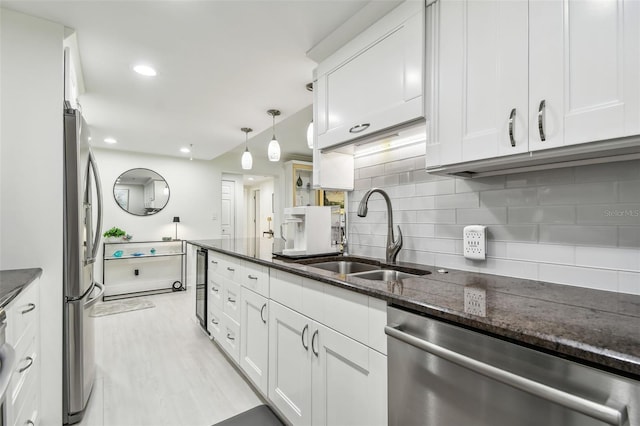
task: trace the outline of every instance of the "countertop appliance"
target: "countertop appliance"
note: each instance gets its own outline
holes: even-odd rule
[[[206,249],[201,248],[197,250],[196,275],[196,316],[202,328],[208,333],[207,328],[207,264],[208,266],[207,254],[208,254]]]
[[[282,252],[283,255],[296,256],[337,252],[336,246],[332,245],[331,233],[332,231],[332,208],[329,206],[302,206],[298,207],[289,207],[284,209],[284,222],[280,231],[287,234],[282,236],[285,241],[285,246]]]
[[[96,163],[88,143],[88,128],[79,110],[71,108],[68,102],[65,102],[64,117],[64,250],[63,283],[64,300],[63,327],[63,424],[77,423],[82,419],[91,393],[95,376],[95,347],[94,318],[90,316],[91,308],[101,297],[104,292],[104,286],[94,280],[94,267],[99,247],[102,219],[102,192]]]
[[[551,426],[640,425],[640,382],[590,367],[425,316],[392,307],[388,308],[388,326],[384,328],[388,338],[388,377],[389,425],[413,425],[436,426],[466,425],[483,426],[531,426],[546,425]]]
[[[4,309],[0,309],[0,426],[8,425],[7,412],[7,407],[6,403],[9,386],[16,362],[14,348],[6,342],[5,335],[5,331],[7,326],[6,319],[6,313]]]

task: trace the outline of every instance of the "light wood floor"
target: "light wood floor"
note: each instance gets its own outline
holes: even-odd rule
[[[96,318],[96,342],[97,374],[93,392],[82,426],[131,426],[156,425],[186,426],[211,425],[262,403],[258,396],[224,357],[218,348],[199,328],[194,319],[194,295],[191,290],[186,292],[144,296],[155,304],[154,308]]]

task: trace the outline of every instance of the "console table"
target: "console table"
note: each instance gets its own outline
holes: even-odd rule
[[[182,290],[186,289],[184,276],[185,270],[185,240],[172,240],[170,241],[116,242],[104,242],[103,247],[103,282],[105,287],[104,300],[109,300]]]

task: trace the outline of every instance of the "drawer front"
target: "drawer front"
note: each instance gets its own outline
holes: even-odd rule
[[[240,296],[241,298],[240,290],[240,286],[226,279],[223,289],[223,312],[231,318],[238,323],[240,322]]]
[[[37,325],[40,307],[39,304],[39,287],[37,283],[33,283],[19,295],[17,299],[12,302],[10,306],[11,315],[8,322],[9,328],[7,331],[7,340],[13,344],[17,345],[27,330],[31,328],[36,329]]]
[[[208,303],[211,306],[215,306],[221,310],[223,306],[223,278],[217,275],[211,276],[211,274],[208,278],[208,298],[209,296]]]
[[[222,320],[223,325],[221,338],[218,341],[220,345],[231,357],[236,363],[239,363],[240,349],[240,325],[230,317],[223,313]]]
[[[38,375],[38,357],[36,340],[35,338],[30,341],[25,353],[21,355],[17,355],[17,360],[14,372],[10,384],[10,401],[13,407],[17,409],[21,407],[23,399],[29,392],[29,387],[33,385],[34,380],[32,378]]]
[[[242,275],[242,285],[251,290],[265,297],[269,297],[269,268],[265,266],[260,265],[247,262],[244,267],[244,271]]]
[[[217,274],[222,277],[238,283],[241,282],[242,272],[242,261],[238,259],[212,251],[209,251],[209,268],[208,270],[209,274]]]
[[[208,313],[208,318],[207,329],[210,334],[211,338],[219,341],[223,336],[222,332],[223,328],[222,319],[222,309],[215,306],[209,306]]]
[[[222,256],[216,252],[209,250],[208,253],[208,275],[215,274],[219,274],[222,269]]]

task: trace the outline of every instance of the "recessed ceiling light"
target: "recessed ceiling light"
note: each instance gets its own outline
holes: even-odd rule
[[[250,181],[253,181],[255,179],[252,177],[248,177],[249,182]]]
[[[181,149],[180,147],[180,151],[184,153],[189,153],[190,151],[190,149],[186,147],[182,147]]]
[[[152,77],[157,75],[157,73],[155,69],[149,66],[145,65],[137,65],[133,68],[136,73],[137,73],[141,75],[146,76]]]
[[[107,138],[105,138],[104,141],[106,143],[113,144],[117,143],[117,140],[113,138],[109,137]]]

